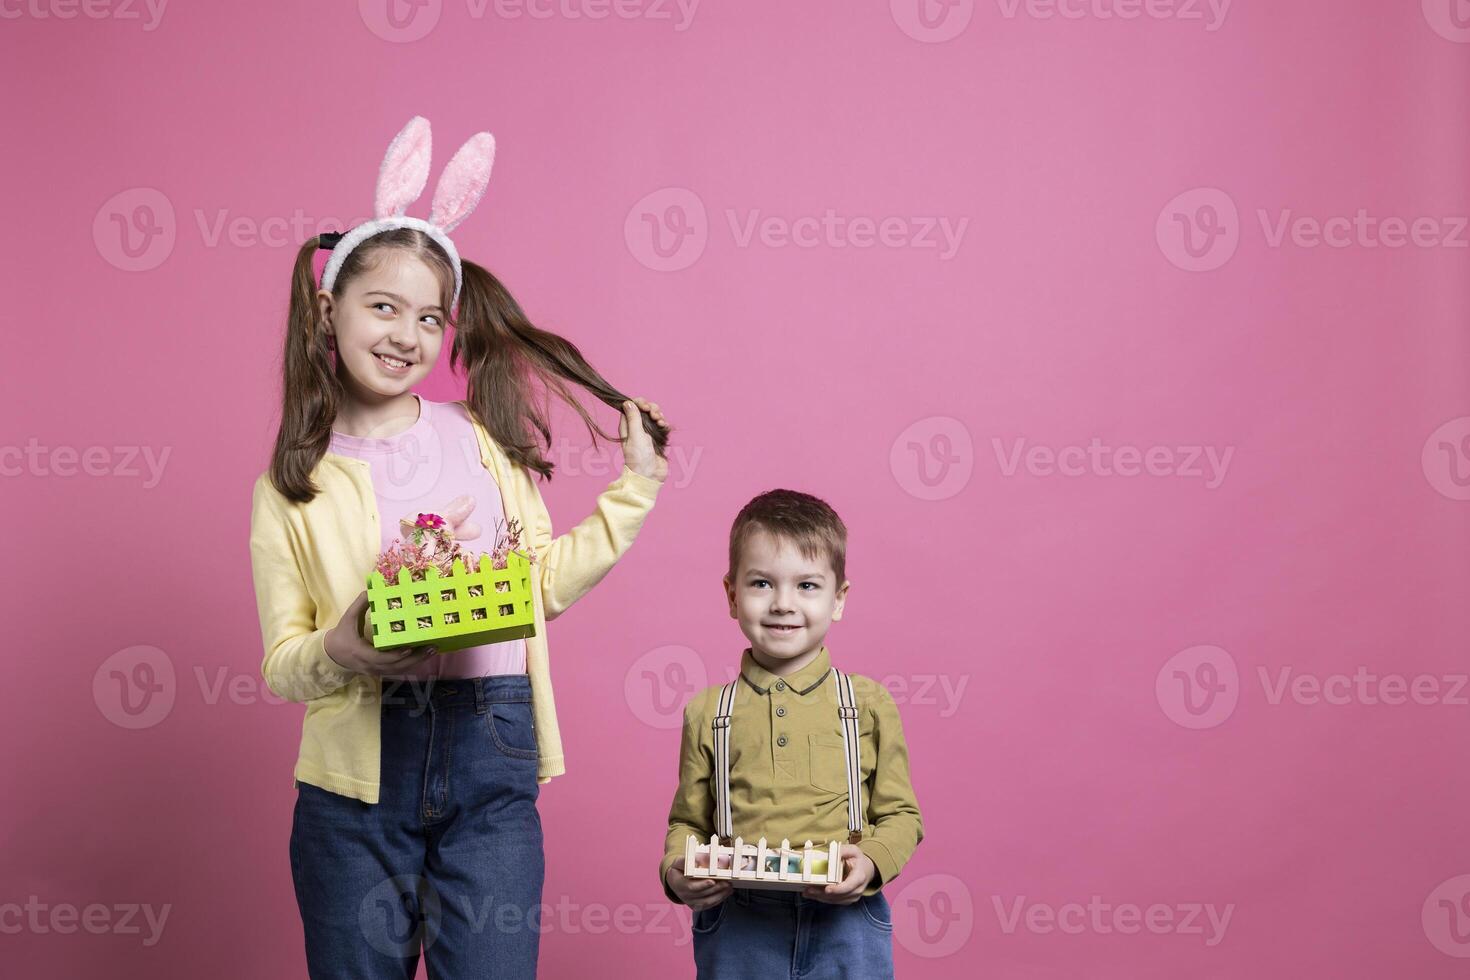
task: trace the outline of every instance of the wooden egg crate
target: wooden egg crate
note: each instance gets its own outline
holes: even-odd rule
[[[802,847],[793,849],[784,838],[779,847],[771,847],[763,836],[756,844],[748,844],[737,836],[730,845],[721,844],[718,835],[712,835],[706,843],[690,834],[686,842],[684,873],[690,879],[714,879],[730,881],[734,887],[796,891],[812,885],[837,884],[843,879],[838,841],[817,847],[809,839]]]

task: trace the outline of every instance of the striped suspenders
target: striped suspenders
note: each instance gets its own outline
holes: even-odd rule
[[[845,754],[848,792],[848,813],[849,843],[858,843],[862,838],[865,810],[863,805],[858,712],[850,678],[835,668],[830,668],[836,685]],[[714,741],[714,789],[715,829],[723,844],[729,845],[734,840],[729,793],[729,735],[736,688],[739,682],[738,678],[721,688],[716,715],[712,722]]]

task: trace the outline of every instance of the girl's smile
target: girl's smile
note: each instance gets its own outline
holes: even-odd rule
[[[405,376],[412,370],[412,363],[390,357],[386,355],[374,352],[374,358],[386,372],[395,376]]]

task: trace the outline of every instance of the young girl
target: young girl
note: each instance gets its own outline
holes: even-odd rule
[[[488,175],[494,142],[478,133],[445,168],[428,222],[403,215],[428,176],[428,123],[417,117],[395,140],[380,172],[376,219],[345,234],[307,241],[296,258],[285,347],[282,421],[270,466],[254,486],[250,546],[265,651],[262,672],[273,693],[306,704],[289,856],[311,977],[413,977],[422,947],[432,977],[533,977],[536,969],[544,861],[537,803],[540,784],[565,771],[549,670],[546,623],[592,588],[632,544],[666,476],[667,423],[654,402],[627,399],[600,376],[568,341],[535,327],[492,273],[460,258],[446,232],[474,208]],[[531,548],[535,635],[438,655],[430,647],[384,653],[364,637],[365,579],[379,553],[421,512],[444,515],[458,538],[472,541],[488,530],[480,550],[490,551],[501,520],[518,519]],[[621,410],[622,474],[599,496],[594,514],[556,538],[532,472],[550,478],[553,468],[540,449],[551,440],[546,411],[532,401],[533,384],[558,394],[574,406],[594,433],[606,436],[567,389],[569,381]],[[465,367],[468,399],[434,403],[411,391],[436,363],[451,324],[450,364]],[[317,248],[334,248],[319,288],[312,271]]]

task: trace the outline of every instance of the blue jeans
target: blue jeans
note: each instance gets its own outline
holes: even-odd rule
[[[773,980],[778,977],[805,980],[890,980],[894,977],[891,910],[881,891],[850,905],[836,905],[805,898],[796,892],[737,889],[718,906],[694,912],[692,924],[694,956],[699,980]]]
[[[536,971],[544,864],[542,827],[536,805],[539,793],[529,678],[523,674],[457,679],[383,680],[380,803],[369,804],[300,781],[289,845],[293,879],[304,928],[310,978],[413,978],[422,948],[430,978],[533,978]]]

